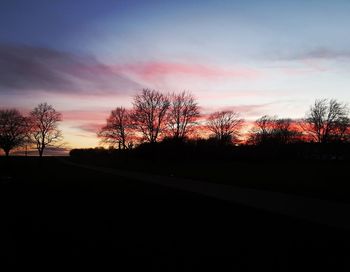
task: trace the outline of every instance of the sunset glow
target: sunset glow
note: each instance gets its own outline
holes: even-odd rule
[[[348,32],[350,5],[349,1],[244,1],[138,1],[79,1],[35,1],[3,1],[0,5],[0,23],[7,26],[0,29],[0,108],[16,108],[25,114],[39,103],[46,102],[53,105],[63,116],[61,127],[68,148],[93,147],[100,145],[96,133],[104,123],[111,110],[118,106],[131,107],[133,96],[144,88],[156,89],[162,92],[189,91],[196,97],[203,115],[222,109],[234,109],[249,123],[263,115],[276,115],[280,117],[303,118],[311,103],[318,98],[334,98],[350,103],[350,49],[350,39]]]

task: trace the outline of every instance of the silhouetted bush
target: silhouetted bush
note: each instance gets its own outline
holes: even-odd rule
[[[219,161],[246,160],[350,160],[350,143],[329,143],[325,144],[301,142],[289,144],[278,144],[246,145],[238,145],[226,144],[215,138],[186,140],[167,138],[162,141],[155,143],[144,143],[131,150],[107,149],[102,148],[88,149],[72,149],[69,155],[74,158],[95,159],[113,158],[126,160],[130,158],[151,161],[167,161],[171,162],[196,161]]]

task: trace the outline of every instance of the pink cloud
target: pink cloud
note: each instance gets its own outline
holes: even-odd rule
[[[251,91],[247,90],[245,91],[241,91],[219,92],[202,92],[196,96],[202,100],[211,100],[209,101],[218,100],[230,100],[238,98],[244,98],[248,97],[257,98],[269,96],[278,97],[283,97],[287,96],[287,93],[280,91],[267,91],[263,90],[259,91]]]
[[[63,111],[62,113],[64,121],[100,121],[104,122],[107,117],[108,117],[109,111],[110,110],[102,111],[86,111],[73,110],[69,111]]]
[[[208,107],[202,108],[203,112],[202,116],[203,118],[207,118],[212,112],[226,110],[232,110],[236,112],[240,113],[241,117],[244,118],[260,116],[264,115],[265,113],[266,108],[273,104],[272,103],[269,103],[265,104],[256,104],[240,105],[225,107],[218,107],[212,108],[214,107]]]
[[[64,121],[68,121],[72,124],[73,124],[72,128],[74,128],[78,129],[82,131],[83,135],[79,135],[81,138],[87,131],[87,133],[91,133],[96,134],[104,124],[107,117],[108,117],[109,113],[108,111],[64,111],[63,114]]]
[[[127,64],[120,66],[115,66],[115,71],[119,72],[135,74],[145,80],[150,80],[154,79],[158,77],[162,77],[170,75],[184,75],[207,78],[216,78],[220,77],[229,78],[248,78],[250,79],[255,78],[261,75],[261,72],[255,69],[242,68],[236,69],[228,69],[216,66],[211,65],[195,64],[184,63],[166,62],[146,62],[148,63]]]

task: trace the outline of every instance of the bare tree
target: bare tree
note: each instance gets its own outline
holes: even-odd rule
[[[286,118],[278,118],[274,116],[273,117],[265,115],[260,118],[256,120],[253,128],[250,133],[249,137],[248,142],[254,144],[289,144],[297,141],[301,135],[301,134],[296,128],[294,124],[295,123],[292,119]]]
[[[111,111],[110,115],[106,121],[106,125],[102,128],[98,134],[99,137],[102,138],[102,142],[109,144],[112,146],[116,146],[117,145],[119,149],[125,149],[129,147],[132,143],[130,137],[132,134],[132,125],[130,112],[126,109],[122,107],[117,107],[116,109]]]
[[[18,110],[14,109],[6,109],[4,110],[0,110],[0,148],[4,150],[6,156],[9,156],[11,150],[15,148],[19,147],[25,143],[28,129],[26,118],[21,115]]]
[[[174,93],[170,95],[170,105],[169,110],[167,116],[167,122],[170,134],[173,138],[178,139],[182,139],[186,138],[193,128],[196,123],[196,121],[199,116],[199,108],[192,94],[185,92],[178,94]]]
[[[133,106],[133,111],[132,118],[135,128],[141,132],[145,141],[152,143],[155,143],[164,130],[165,126],[165,120],[166,114],[170,104],[169,99],[167,96],[155,90],[143,89],[142,92],[134,97]]]
[[[39,156],[42,157],[44,150],[47,146],[53,146],[62,140],[62,136],[61,132],[58,128],[58,122],[62,121],[62,117],[61,113],[57,112],[52,106],[45,103],[41,103],[35,108],[30,112],[29,121],[30,119],[30,132],[29,134],[31,139],[34,143],[39,153]]]
[[[255,121],[254,127],[252,129],[249,136],[248,142],[252,144],[259,144],[267,142],[272,131],[272,125],[274,117],[271,117],[267,115],[264,115]]]
[[[344,141],[348,141],[350,137],[350,118],[346,117],[343,117],[338,120],[335,126],[335,131],[333,134],[333,140]]]
[[[213,113],[209,116],[207,124],[208,128],[214,135],[214,137],[220,141],[230,143],[237,140],[238,136],[239,136],[239,132],[243,124],[243,119],[240,118],[239,114],[233,111],[220,111]]]
[[[295,123],[292,119],[288,118],[275,119],[273,133],[274,137],[278,143],[283,144],[289,144],[294,143],[300,140],[301,132],[296,128]]]
[[[349,110],[347,105],[338,101],[334,99],[329,100],[327,99],[323,99],[319,100],[316,100],[314,104],[310,108],[308,112],[305,120],[306,126],[304,126],[306,133],[310,135],[316,142],[320,143],[324,143],[335,140],[342,140],[349,128],[350,123],[348,116]]]

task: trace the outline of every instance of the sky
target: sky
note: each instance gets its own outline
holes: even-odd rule
[[[239,112],[247,120],[253,120],[266,114],[282,117],[302,118],[315,99],[334,98],[346,103],[350,102],[350,0],[273,1],[269,0],[222,1],[218,0],[181,1],[55,0],[0,0],[0,108],[17,108],[25,114],[41,102],[48,102],[64,115],[60,126],[68,146],[72,148],[96,147],[100,144],[95,132],[104,124],[110,111],[118,106],[131,107],[133,96],[145,87],[165,92],[179,92],[185,90],[195,95],[203,113],[208,113],[222,109],[232,109]]]

